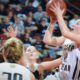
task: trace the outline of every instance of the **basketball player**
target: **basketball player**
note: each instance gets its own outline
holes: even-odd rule
[[[54,26],[55,22],[51,19],[51,21],[48,28],[47,29],[45,33],[43,41],[47,44],[50,45],[55,46],[59,46],[63,45],[64,53],[63,52],[63,57],[56,60],[56,64],[53,64],[58,66],[59,66],[59,71],[58,73],[54,73],[56,74],[50,79],[53,80],[80,80],[80,61],[79,63],[80,59],[80,48],[79,50],[80,44],[80,20],[77,20],[75,25],[73,29],[73,32],[71,32],[68,28],[65,23],[62,14],[63,16],[63,12],[60,8],[60,5],[59,4],[55,4],[55,6],[52,6],[51,10],[56,14],[57,18],[60,28],[61,31],[63,36],[59,37],[55,37],[53,36],[52,38],[52,34],[54,30],[53,24]],[[50,67],[50,65],[53,65],[51,64],[49,64],[49,69]],[[50,78],[46,78],[45,80],[49,79]],[[46,67],[45,64],[44,67]]]
[[[26,66],[34,75],[36,79],[41,80],[40,72],[41,72],[39,69],[39,64],[37,62],[37,56],[40,52],[33,46],[29,46],[26,48],[25,46],[25,55],[27,59],[27,66]]]
[[[35,79],[31,72],[27,69],[26,68],[26,64],[25,60],[24,53],[23,43],[19,40],[16,38],[12,38],[8,39],[4,44],[3,47],[3,55],[5,62],[1,63],[0,64],[0,80],[35,80]]]
[[[40,54],[34,46],[29,46],[28,48],[27,46],[25,53],[27,55],[25,55],[27,58],[27,67],[32,73],[33,71],[34,76],[35,74],[36,79],[41,80],[43,80],[43,74],[44,70],[49,70],[54,69],[59,66],[54,65],[56,62],[56,60],[43,62],[37,63],[37,55]],[[59,62],[60,62],[60,61],[59,60]],[[53,65],[50,65],[51,64]],[[50,66],[50,67],[49,68],[49,66]]]
[[[28,66],[26,66],[32,73],[33,71],[34,76],[35,75],[36,79],[42,80],[43,76],[42,77],[43,74],[44,69],[45,70],[49,70],[57,68],[61,63],[62,62],[61,58],[56,60],[51,61],[43,62],[39,64],[36,63],[36,54],[39,52],[34,48],[36,47],[31,46],[27,48],[25,52],[26,55],[24,56],[27,56],[27,64],[26,65]],[[15,32],[14,34],[14,29],[11,27],[9,27],[8,30],[9,35],[12,37],[16,37]],[[35,72],[38,71],[37,75],[36,77]]]
[[[80,57],[79,59],[80,53],[80,52],[78,48],[74,49],[74,47],[77,45],[74,46],[75,43],[73,43],[75,42],[68,39],[67,40],[64,36],[57,38],[53,36],[53,39],[52,36],[52,32],[54,28],[53,25],[56,23],[51,20],[50,24],[47,30],[46,31],[44,38],[44,40],[43,41],[48,44],[50,45],[57,46],[58,44],[58,46],[63,44],[63,48],[64,48],[65,55],[63,55],[63,57],[52,61],[44,62],[38,65],[41,67],[42,67],[43,70],[51,69],[52,68],[53,69],[59,66],[60,66],[59,69],[59,73],[55,73],[55,74],[52,78],[52,76],[47,79],[51,80],[49,79],[58,80],[79,80],[80,74],[79,69],[78,71],[79,67],[79,61]],[[79,21],[76,22],[79,23]]]

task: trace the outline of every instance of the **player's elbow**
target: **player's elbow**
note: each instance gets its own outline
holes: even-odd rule
[[[43,42],[46,44],[51,44],[53,42],[49,39],[43,39]]]
[[[62,33],[63,36],[67,38],[69,37],[71,33],[70,30],[63,30]]]

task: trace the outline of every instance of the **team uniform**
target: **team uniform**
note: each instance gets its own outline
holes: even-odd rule
[[[33,62],[33,67],[30,67],[27,63],[27,69],[29,69],[33,74],[37,80],[42,80],[43,77],[42,76],[39,72],[39,64],[35,62],[34,64]]]
[[[13,63],[9,63],[5,62],[4,63],[0,63],[0,80],[31,80],[30,77],[30,71],[23,66],[18,64]]]
[[[48,78],[44,79],[45,80],[80,80],[80,61],[79,63],[80,59],[80,52],[79,48],[78,48],[73,47],[72,45],[73,44],[70,40],[66,39],[63,45],[64,46],[66,46],[67,50],[64,50],[63,56],[64,55],[62,60],[63,60],[61,65],[59,67],[59,72],[56,72],[55,75],[51,76],[53,75],[48,76],[51,78],[46,77]],[[72,48],[70,47],[72,46],[72,47],[74,48]],[[69,49],[70,49],[70,50],[69,51]]]

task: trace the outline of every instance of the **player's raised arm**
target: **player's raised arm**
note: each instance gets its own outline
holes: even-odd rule
[[[64,41],[64,37],[60,36],[62,37],[54,37],[52,34],[54,30],[54,27],[55,23],[52,19],[51,17],[50,22],[50,23],[45,33],[43,40],[43,42],[49,45],[56,46],[57,46],[61,45]]]
[[[60,58],[52,61],[43,62],[39,64],[39,67],[43,70],[48,70],[58,68],[61,63],[62,65],[62,59]]]
[[[61,10],[59,2],[58,4],[55,4],[55,6],[52,6],[51,10],[56,14],[57,18],[60,28],[61,31],[63,36],[72,40],[73,41],[74,41],[78,44],[80,44],[80,33],[79,35],[80,31],[80,22],[79,20],[78,25],[77,23],[74,27],[74,29],[75,27],[74,32],[72,32],[70,31],[65,23],[64,19],[63,18],[63,12],[62,14],[63,10]]]

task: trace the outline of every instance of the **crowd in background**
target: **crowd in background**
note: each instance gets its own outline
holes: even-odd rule
[[[38,51],[40,51],[41,54],[38,56],[42,59],[44,59],[44,57],[56,58],[59,57],[57,53],[56,55],[57,52],[62,50],[62,48],[60,47],[51,47],[47,45],[44,44],[42,40],[43,40],[43,38],[45,31],[47,28],[50,20],[48,15],[46,13],[46,5],[48,1],[49,0],[9,0],[11,1],[7,0],[0,0],[0,43],[1,45],[3,41],[9,37],[8,32],[7,34],[8,28],[9,26],[13,27],[13,28],[15,31],[16,36],[23,41],[23,42],[25,46],[29,46],[32,45],[36,47]],[[76,24],[76,19],[80,18],[78,17],[80,16],[75,14],[71,15],[68,11],[65,16],[64,16],[66,24],[70,23],[69,24],[68,26],[71,30],[72,28],[72,26]],[[54,30],[53,35],[57,36],[61,36],[61,33],[58,26],[58,23],[56,23],[55,28],[55,32]]]

